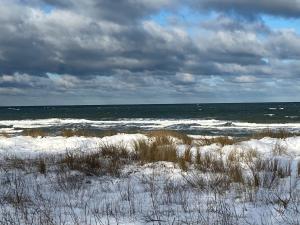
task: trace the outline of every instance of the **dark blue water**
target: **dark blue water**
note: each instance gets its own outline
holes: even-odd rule
[[[0,120],[40,119],[55,118],[77,118],[95,120],[116,120],[124,118],[146,118],[169,119],[211,119],[237,121],[264,123],[293,122],[300,122],[300,103],[242,103],[240,104],[184,104],[162,105],[124,105],[102,106],[46,106],[24,107],[0,107]]]
[[[262,129],[267,127],[282,128],[297,130],[300,122],[300,103],[244,103],[240,104],[184,104],[162,105],[131,105],[91,106],[50,106],[28,107],[0,107],[0,128],[6,127],[18,129],[32,127],[52,127],[59,126],[80,127],[98,129],[137,130],[159,129],[159,128],[179,130],[190,133],[199,134],[219,134],[223,133],[230,134],[243,133],[251,131],[255,129]],[[24,120],[32,121],[32,126],[17,123]],[[43,120],[52,118],[58,118],[62,120],[53,122]],[[9,120],[16,120],[12,122],[6,122]],[[70,118],[75,120],[64,120]],[[35,120],[42,120],[38,122]]]

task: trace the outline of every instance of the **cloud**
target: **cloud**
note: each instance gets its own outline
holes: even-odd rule
[[[234,79],[236,82],[243,83],[253,83],[257,81],[257,78],[254,76],[247,75],[243,75],[243,76],[234,77],[236,78]]]
[[[291,0],[287,1],[277,0],[221,0],[223,1],[215,0],[192,0],[191,3],[194,7],[197,7],[202,10],[212,10],[224,12],[234,12],[240,15],[250,17],[254,17],[260,14],[267,14],[277,16],[287,17],[292,18],[290,17],[299,18],[300,16],[300,0]]]
[[[21,96],[29,101],[39,102],[38,98],[53,98],[62,95],[66,103],[80,101],[95,103],[97,100],[101,102],[118,101],[142,102],[146,99],[157,97],[159,102],[188,100],[215,101],[226,96],[230,97],[230,91],[237,90],[237,96],[247,99],[258,95],[253,92],[253,85],[260,88],[262,94],[283,84],[277,80],[298,79],[300,72],[299,61],[300,53],[299,49],[300,37],[296,30],[288,29],[274,29],[259,16],[265,14],[283,17],[297,17],[299,1],[291,1],[294,5],[280,1],[257,1],[235,0],[213,1],[205,0],[201,1],[145,0],[138,1],[134,0],[111,1],[103,0],[68,0],[64,1],[44,0],[21,1],[17,0],[4,0],[0,6],[0,81],[1,95]],[[180,14],[187,8],[195,14],[186,19]],[[155,16],[165,14],[170,17],[163,23]],[[195,16],[204,11],[209,13],[202,17]],[[278,90],[277,95],[282,94]]]

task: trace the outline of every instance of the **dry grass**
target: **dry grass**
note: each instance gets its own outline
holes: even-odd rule
[[[151,142],[150,142],[143,140],[136,141],[134,144],[134,149],[138,160],[139,160],[144,163],[151,162],[163,161],[176,162],[178,161],[177,151],[175,143],[165,136],[158,136],[160,137],[155,137],[153,141]]]
[[[102,167],[100,159],[100,153],[98,152],[89,154],[80,152],[78,153],[67,152],[64,156],[60,163],[61,168],[64,169],[64,167],[66,167],[71,170],[76,170],[84,173],[88,175],[99,175],[101,172]]]
[[[46,159],[40,158],[37,163],[37,167],[39,172],[42,174],[46,174],[47,170],[47,168],[45,160]]]
[[[29,162],[19,157],[15,156],[11,156],[9,157],[5,157],[4,160],[6,169],[19,169],[24,170],[26,167],[28,163]]]
[[[257,139],[261,139],[265,137],[268,137],[280,139],[285,139],[289,137],[299,136],[299,133],[293,133],[288,131],[284,129],[274,130],[269,129],[265,129],[260,132],[255,133],[252,138]]]
[[[81,137],[79,136],[88,137],[99,137],[112,136],[117,134],[117,131],[110,130],[104,131],[93,131],[85,129],[79,129],[73,130],[75,129],[64,129],[60,132],[62,137],[71,137],[76,136]]]
[[[189,167],[189,166],[192,162],[192,157],[191,148],[189,145],[185,150],[182,156],[181,157],[180,156],[178,160],[179,165],[182,170],[187,171]]]
[[[11,136],[9,134],[5,132],[1,132],[0,135],[0,136],[8,138]]]
[[[199,139],[197,143],[201,146],[211,145],[214,144],[218,144],[222,146],[222,147],[226,145],[232,145],[238,142],[238,141],[232,138],[226,136],[222,137],[224,136],[220,137],[210,138],[205,138]]]
[[[274,156],[278,156],[287,155],[287,147],[284,145],[278,142],[277,142],[272,150],[272,152]]]
[[[195,165],[197,169],[203,172],[208,172],[223,173],[225,170],[225,166],[223,161],[221,157],[219,157],[214,154],[206,152],[207,153],[201,154],[198,150],[195,157]]]
[[[272,172],[272,173],[280,178],[282,178],[287,177],[291,175],[291,164],[290,162],[284,165],[280,165],[279,163],[279,159],[275,158],[273,159],[269,159],[261,160],[261,159],[256,161],[256,170],[259,171],[263,171]]]
[[[23,131],[23,135],[26,136],[30,136],[35,138],[38,137],[44,137],[48,135],[46,131],[42,129],[27,129]]]
[[[107,174],[117,176],[120,174],[120,169],[125,163],[129,163],[133,156],[126,150],[125,146],[119,145],[112,145],[104,144],[96,151],[88,153],[86,152],[67,152],[59,163],[62,169],[67,168],[71,170],[76,170],[81,172],[87,175],[103,175]]]
[[[193,139],[187,135],[186,134],[175,131],[169,130],[154,130],[156,131],[151,131],[145,134],[149,137],[153,137],[157,138],[162,137],[172,137],[177,139],[181,141],[182,141],[183,144],[190,145],[192,144]]]

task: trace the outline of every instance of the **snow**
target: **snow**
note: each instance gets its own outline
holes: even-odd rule
[[[88,137],[69,137],[69,138],[60,136],[50,137],[52,136],[34,138],[29,136],[16,136],[7,138],[0,136],[0,155],[14,155],[19,157],[38,156],[41,154],[59,154],[64,153],[67,151],[77,150],[79,149],[82,151],[92,151],[99,148],[102,144],[117,145],[126,145],[130,150],[132,147],[132,143],[137,140],[145,138],[145,136],[141,134],[118,134],[118,135],[103,137],[104,138]]]
[[[142,165],[134,163],[124,167],[120,177],[106,176],[102,177],[86,176],[73,171],[60,174],[50,172],[46,175],[37,174],[30,171],[1,171],[0,176],[2,180],[0,194],[0,199],[5,199],[17,191],[17,186],[13,184],[12,176],[21,180],[20,185],[24,185],[23,194],[33,201],[25,207],[34,210],[35,205],[45,211],[55,221],[62,220],[66,224],[87,224],[91,225],[102,224],[253,224],[282,224],[287,223],[296,224],[300,219],[291,206],[286,208],[275,202],[277,194],[284,198],[288,198],[291,185],[295,188],[295,199],[299,191],[298,161],[300,161],[300,137],[291,137],[284,139],[265,138],[258,140],[254,139],[223,147],[218,144],[203,146],[194,145],[191,149],[193,155],[199,150],[203,153],[223,154],[224,160],[231,151],[249,151],[255,149],[262,159],[270,160],[275,158],[279,160],[279,167],[291,162],[291,178],[284,178],[278,189],[270,189],[260,188],[255,191],[251,189],[244,192],[237,186],[221,193],[210,190],[201,190],[187,185],[186,180],[189,176],[194,176],[195,171],[182,171],[178,166],[168,162],[159,162]],[[56,155],[71,151],[81,150],[87,152],[94,151],[102,145],[122,145],[132,151],[134,142],[141,139],[148,140],[147,136],[140,134],[119,134],[102,138],[92,137],[72,137],[52,136],[34,138],[27,136],[0,137],[0,158],[5,159],[6,156],[16,156],[20,158],[32,158],[44,155]],[[13,211],[14,217],[20,214],[10,205],[1,203],[0,216],[4,217],[8,212]],[[281,155],[273,156],[275,146],[284,146],[285,152]],[[177,144],[178,154],[182,155],[187,146],[174,139]],[[218,174],[205,174],[207,181],[214,178]],[[37,187],[39,187],[39,193],[44,197],[40,199],[37,194]],[[3,182],[7,178],[11,182]]]

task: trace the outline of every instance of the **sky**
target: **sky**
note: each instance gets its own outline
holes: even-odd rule
[[[0,105],[53,105],[118,104],[186,103],[300,101],[300,0],[130,0],[0,0]]]

